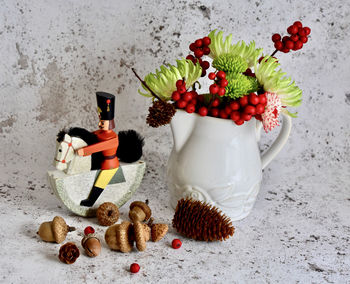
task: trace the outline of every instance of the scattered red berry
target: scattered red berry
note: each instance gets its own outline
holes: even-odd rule
[[[139,264],[135,263],[132,263],[130,266],[130,271],[131,273],[135,273],[139,272],[140,268]]]
[[[202,116],[207,116],[208,112],[208,109],[207,108],[203,106],[204,107],[200,107],[198,111],[199,115]]]
[[[175,249],[179,249],[182,245],[182,243],[180,239],[174,239],[172,242],[172,247]]]
[[[273,34],[272,39],[273,42],[276,42],[281,40],[281,36],[278,34]]]
[[[95,231],[93,227],[89,226],[85,228],[84,231],[84,235],[86,235],[87,237],[87,235],[95,233]]]

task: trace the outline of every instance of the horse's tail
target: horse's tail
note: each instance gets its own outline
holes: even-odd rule
[[[122,131],[118,132],[119,144],[117,152],[117,156],[119,160],[124,162],[131,163],[136,161],[140,159],[142,155],[142,149],[144,145],[144,138],[138,133],[134,130],[125,130],[127,131]]]

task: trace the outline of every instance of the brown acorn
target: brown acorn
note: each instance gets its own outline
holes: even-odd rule
[[[47,242],[53,242],[60,243],[64,241],[66,237],[67,233],[75,230],[75,228],[73,227],[68,226],[63,218],[59,216],[55,216],[53,220],[49,222],[45,222],[41,224],[37,233],[40,237],[43,240]]]
[[[135,201],[130,204],[129,218],[134,222],[138,221],[142,222],[143,221],[147,221],[151,216],[151,210],[149,206],[148,205],[148,200],[146,200],[146,202],[139,201]]]
[[[105,234],[105,240],[110,249],[123,252],[129,252],[132,250],[133,246],[133,238],[131,237],[133,228],[131,223],[127,221],[125,221],[120,224],[113,225],[108,228]]]
[[[99,255],[101,251],[101,244],[99,239],[93,234],[89,234],[83,238],[81,243],[83,248],[85,249],[86,254],[90,257],[95,257]]]

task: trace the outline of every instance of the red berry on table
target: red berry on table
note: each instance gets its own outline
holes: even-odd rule
[[[272,39],[273,42],[276,42],[281,40],[281,36],[280,35],[276,33],[277,34],[273,34]]]
[[[256,113],[256,109],[255,107],[251,105],[247,105],[244,109],[244,114],[255,115]]]
[[[228,84],[228,80],[224,79],[223,78],[220,82],[220,86],[222,87],[226,87]]]
[[[208,77],[210,80],[214,80],[216,78],[216,74],[214,72],[210,72],[212,73],[209,73]]]
[[[208,37],[205,37],[201,40],[203,41],[203,45],[206,46],[210,45],[211,41],[212,40]]]
[[[132,263],[130,266],[130,271],[131,273],[135,273],[139,272],[140,268],[139,264],[135,263]]]
[[[239,111],[233,111],[230,116],[231,120],[235,121],[239,121],[237,120],[241,119],[241,116]]]
[[[232,110],[237,110],[241,107],[240,106],[239,102],[235,101],[233,101],[229,104]]]
[[[303,47],[303,43],[299,40],[295,42],[294,45],[294,49],[292,50],[298,50],[302,48]]]
[[[210,67],[210,63],[207,61],[203,61],[201,65],[202,68],[207,69]]]
[[[240,106],[244,107],[244,106],[248,105],[248,96],[244,96],[240,98],[239,99]]]
[[[283,49],[284,46],[282,42],[281,41],[276,41],[278,42],[275,42],[274,46],[278,51],[279,49],[279,51]]]
[[[175,249],[179,249],[182,245],[182,243],[180,239],[174,239],[172,242],[172,247]]]
[[[288,40],[287,42],[286,40],[285,47],[289,49],[293,49],[294,47],[294,42],[292,40]]]
[[[206,116],[208,113],[208,109],[207,108],[203,106],[204,107],[200,107],[198,111],[199,115],[202,116]]]
[[[243,119],[245,121],[249,121],[252,117],[252,115],[250,114],[244,113],[241,115],[241,119]]]
[[[172,94],[172,100],[177,101],[181,98],[181,96],[179,92],[178,91],[174,91]]]
[[[178,108],[182,109],[186,107],[187,103],[187,102],[182,99],[181,99],[177,101],[176,104]]]
[[[219,109],[215,108],[212,108],[210,111],[211,115],[214,117],[218,117],[219,115]]]
[[[298,35],[301,36],[306,36],[306,33],[304,29],[303,28],[299,28],[298,31]]]
[[[288,27],[287,32],[292,35],[295,34],[299,33],[298,32],[298,27],[295,26],[295,25],[291,25],[293,26]]]
[[[300,36],[300,40],[303,44],[307,42],[308,40],[309,39],[305,36]]]
[[[187,113],[193,113],[195,110],[195,105],[193,104],[189,104],[185,107],[187,108],[185,109]]]
[[[195,57],[199,58],[203,56],[204,54],[204,52],[200,49],[196,49],[194,52]]]
[[[187,92],[182,95],[182,99],[187,102],[191,100],[192,99],[192,95],[191,92]]]
[[[217,94],[219,90],[219,86],[216,84],[212,84],[209,88],[210,93],[213,94]]]
[[[234,121],[236,125],[242,125],[244,122],[245,121],[241,118],[239,119],[235,121]]]
[[[296,21],[292,24],[298,28],[301,28],[302,27],[302,23],[300,21]]]
[[[249,103],[253,105],[257,105],[259,102],[259,97],[254,93],[250,93],[249,96]]]
[[[194,43],[197,48],[198,48],[202,47],[203,43],[204,42],[200,39],[197,39]]]
[[[216,107],[219,106],[220,102],[221,101],[217,98],[216,98],[212,101],[211,105],[212,107]]]
[[[208,47],[203,47],[203,50],[202,48],[204,55],[209,55],[210,53],[210,48]]]
[[[226,77],[226,76],[225,72],[220,70],[221,71],[218,71],[216,75],[217,77],[217,78],[221,79],[225,79]]]
[[[265,104],[267,103],[267,99],[265,94],[260,94],[259,96],[258,94],[259,102],[259,103],[264,105]]]
[[[183,85],[182,85],[178,87],[177,90],[180,94],[182,94],[186,92],[186,87]]]
[[[224,96],[226,91],[225,92],[225,88],[221,87],[219,87],[217,94],[220,96]]]
[[[87,235],[95,233],[95,231],[93,227],[89,226],[85,228],[84,231],[84,235],[86,235],[87,237]]]
[[[221,109],[219,112],[219,116],[224,119],[227,119],[228,117],[228,115],[224,109]]]
[[[299,40],[299,36],[296,34],[294,35],[293,35],[290,37],[293,42],[295,42]]]
[[[311,33],[311,29],[309,27],[305,27],[303,28],[307,36],[308,35]]]

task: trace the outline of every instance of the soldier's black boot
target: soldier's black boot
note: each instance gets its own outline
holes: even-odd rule
[[[105,189],[97,187],[94,186],[91,190],[89,195],[87,199],[81,201],[80,205],[83,206],[88,207],[92,207],[103,191]]]

